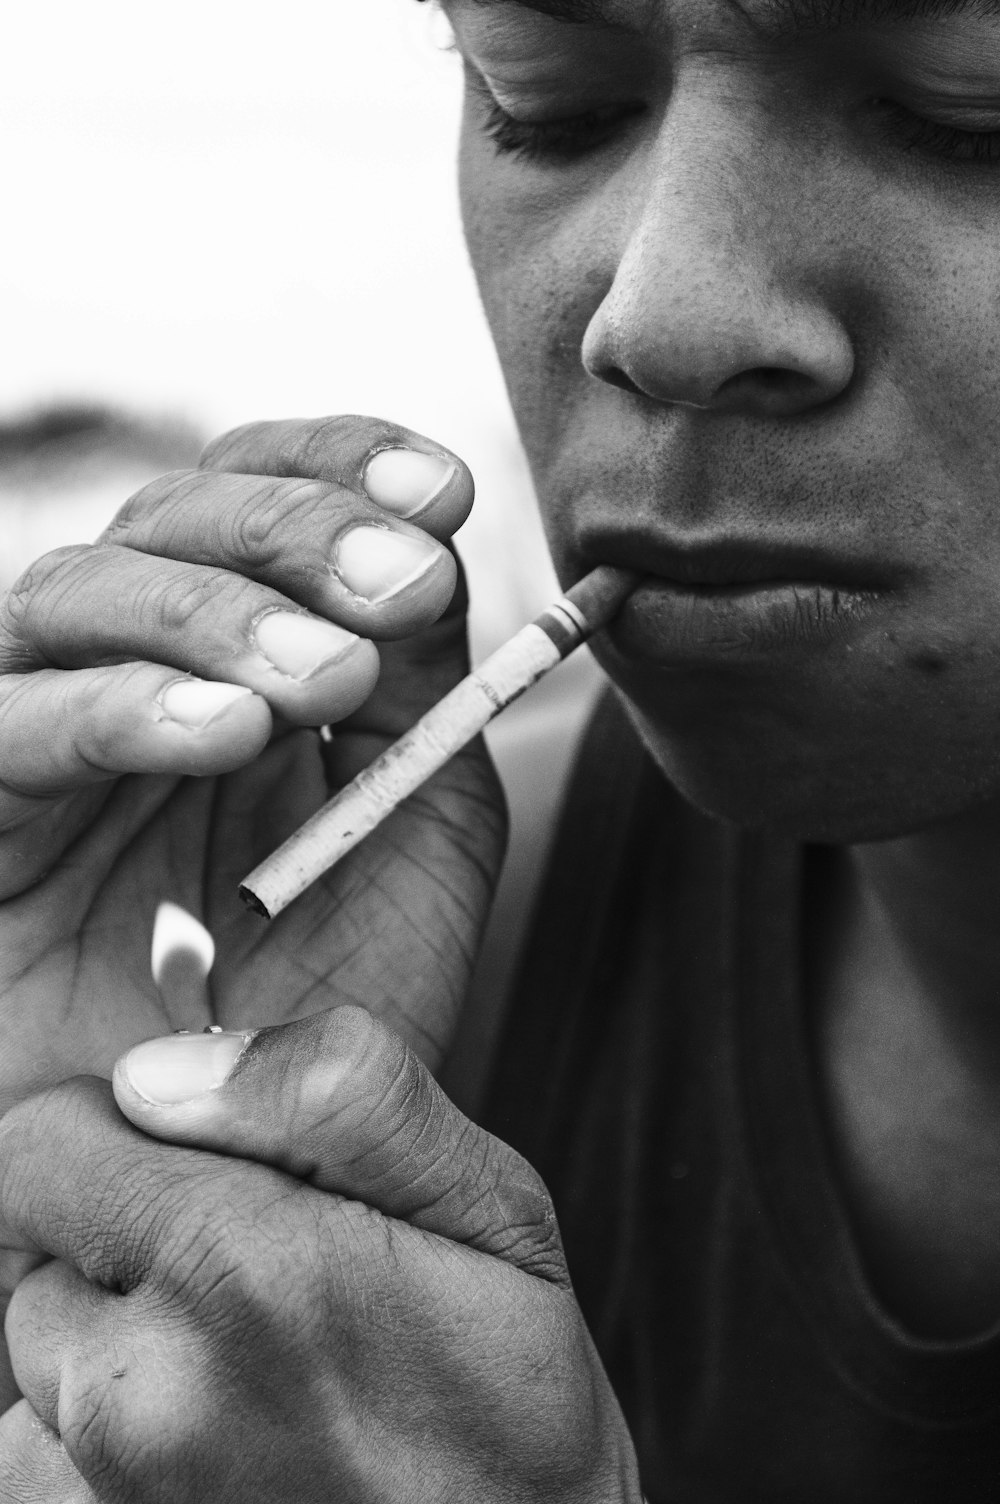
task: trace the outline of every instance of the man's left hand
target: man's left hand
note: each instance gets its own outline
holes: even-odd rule
[[[139,1045],[118,1066],[113,1087],[88,1077],[61,1086],[14,1109],[0,1125],[0,1240],[52,1256],[18,1285],[7,1317],[8,1342],[23,1400],[0,1420],[0,1504],[103,1501],[125,1504],[286,1504],[434,1504],[475,1499],[483,1504],[630,1504],[640,1498],[632,1445],[572,1293],[550,1199],[530,1165],[458,1113],[410,1049],[360,1009],[345,1008],[258,1034],[175,1037]]]

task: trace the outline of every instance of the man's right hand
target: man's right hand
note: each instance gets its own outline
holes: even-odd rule
[[[375,834],[269,927],[242,908],[235,893],[239,880],[313,810],[460,678],[467,669],[463,612],[450,607],[456,579],[454,557],[442,544],[466,518],[474,491],[467,468],[431,442],[375,419],[344,418],[248,426],[210,445],[199,469],[153,482],[129,502],[96,545],[49,554],[23,576],[0,607],[0,1112],[42,1087],[84,1072],[107,1076],[123,1049],[172,1028],[277,1024],[354,1001],[391,1024],[432,1067],[447,1046],[468,978],[503,848],[500,791],[480,745],[457,758]],[[206,922],[217,943],[209,1014],[168,1017],[149,975],[149,947],[155,907],[169,897]],[[313,727],[340,723],[325,757]]]

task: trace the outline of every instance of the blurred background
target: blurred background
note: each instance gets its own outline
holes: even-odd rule
[[[428,7],[409,0],[185,0],[137,5],[131,0],[35,0],[5,13],[0,114],[0,158],[7,208],[0,280],[3,362],[0,372],[0,583],[7,583],[38,553],[61,542],[90,541],[125,497],[152,475],[193,462],[204,438],[249,419],[353,411],[384,415],[431,435],[463,454],[477,475],[479,500],[459,542],[472,577],[477,653],[508,634],[550,596],[552,585],[523,463],[461,240],[453,167],[461,71]]]
[[[480,658],[539,610],[555,592],[522,456],[462,243],[454,178],[461,73],[428,6],[407,0],[195,0],[35,0],[6,7],[0,77],[0,175],[7,202],[0,284],[0,584],[9,584],[34,557],[60,543],[91,542],[124,499],[157,473],[194,464],[206,438],[250,419],[358,412],[388,417],[440,440],[468,460],[477,478],[478,502],[458,541],[471,580],[473,657]],[[513,821],[507,872],[479,968],[480,1009],[468,1014],[455,1054],[467,1084],[483,1069],[555,806],[574,740],[598,678],[582,652],[493,725],[489,739],[511,798]]]

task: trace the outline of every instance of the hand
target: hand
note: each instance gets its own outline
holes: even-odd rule
[[[343,782],[460,677],[467,665],[461,604],[444,615],[456,584],[455,559],[440,545],[467,517],[474,489],[466,467],[426,440],[374,419],[348,418],[243,428],[210,446],[198,471],[165,477],[137,493],[95,547],[62,549],[31,568],[0,606],[0,1112],[37,1089],[85,1071],[104,1075],[127,1046],[173,1027],[281,1022],[354,1000],[389,1020],[432,1065],[446,1047],[464,991],[503,845],[498,788],[481,746],[458,758],[342,864],[269,927],[243,909],[235,894],[239,879]],[[209,1015],[168,1017],[148,973],[155,906],[172,898],[205,921],[217,941]],[[24,1264],[0,1254],[0,1295],[10,1289]],[[324,765],[316,725],[340,722]],[[415,525],[397,517],[439,486]],[[297,642],[291,634],[305,621],[310,636]]]
[[[572,1294],[550,1201],[538,1177],[514,1152],[463,1118],[400,1039],[359,1010],[348,1008],[251,1037],[197,1036],[142,1044],[115,1073],[115,1096],[140,1133],[120,1116],[104,1083],[78,1080],[14,1111],[0,1128],[0,1218],[11,1236],[57,1258],[21,1282],[8,1313],[8,1338],[24,1401],[0,1421],[0,1476],[19,1480],[0,1496],[3,1504],[79,1498],[79,1478],[107,1504],[237,1504],[387,1504],[477,1500],[489,1504],[612,1504],[639,1499],[633,1450]],[[159,1144],[147,1134],[203,1149]]]

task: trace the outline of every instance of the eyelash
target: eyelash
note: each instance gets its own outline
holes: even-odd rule
[[[500,153],[519,157],[526,160],[571,161],[598,149],[610,141],[624,122],[644,112],[642,105],[602,107],[573,117],[541,122],[525,122],[514,119],[489,97],[485,102],[484,132]]]
[[[952,127],[916,114],[902,106],[889,101],[879,101],[896,130],[900,132],[908,150],[917,150],[939,157],[981,165],[1000,164],[1000,130],[991,132],[970,131]]]
[[[643,106],[605,107],[572,117],[545,122],[525,122],[514,119],[492,99],[487,99],[484,133],[500,153],[531,161],[572,161],[598,149],[609,142],[623,123],[643,113]],[[902,137],[908,150],[922,151],[934,156],[981,165],[1000,164],[1000,130],[991,132],[968,131],[919,116],[904,107],[888,101],[880,101],[883,110]]]

